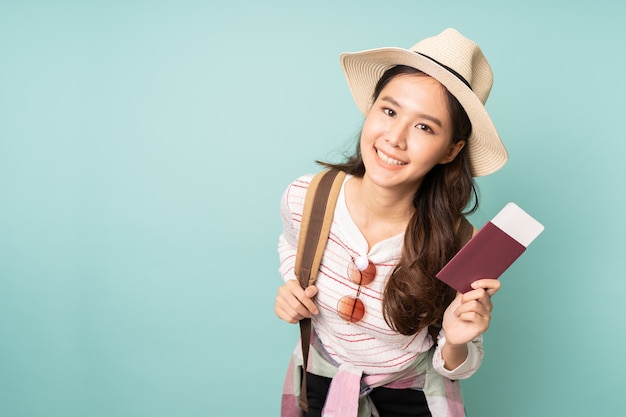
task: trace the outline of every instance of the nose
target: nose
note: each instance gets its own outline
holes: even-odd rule
[[[386,134],[386,140],[389,144],[395,148],[404,149],[406,148],[406,142],[407,128],[404,123],[397,120],[394,120],[388,127]]]

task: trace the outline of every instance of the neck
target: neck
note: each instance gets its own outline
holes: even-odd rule
[[[362,178],[353,177],[347,184],[346,193],[349,211],[354,220],[364,234],[372,237],[367,239],[371,244],[403,232],[406,228],[407,224],[414,212],[413,201],[414,194],[406,190],[389,189],[380,187],[368,180],[366,176]]]

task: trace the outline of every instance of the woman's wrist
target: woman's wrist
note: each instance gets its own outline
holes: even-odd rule
[[[468,347],[466,343],[457,345],[456,344],[452,344],[446,341],[441,350],[442,358],[444,362],[444,367],[449,370],[454,370],[463,363],[467,359],[468,353]]]

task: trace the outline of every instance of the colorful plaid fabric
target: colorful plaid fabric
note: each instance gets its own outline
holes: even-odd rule
[[[406,370],[395,374],[363,375],[358,369],[344,365],[338,366],[331,363],[320,354],[315,345],[311,345],[308,370],[315,374],[333,379],[322,415],[326,417],[363,417],[378,416],[375,408],[368,395],[373,388],[380,387],[422,390],[425,394],[432,417],[465,417],[465,413],[461,391],[460,382],[451,380],[439,374],[432,366],[433,349],[420,355]],[[300,392],[300,381],[302,377],[302,360],[299,347],[293,353],[288,367],[283,388],[281,411],[281,417],[302,417],[302,413],[298,406],[298,399]]]

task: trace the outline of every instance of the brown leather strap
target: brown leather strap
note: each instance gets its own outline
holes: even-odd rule
[[[331,227],[336,202],[346,173],[335,170],[328,170],[316,175],[312,180],[306,193],[296,257],[295,273],[302,287],[306,288],[315,282]],[[308,404],[306,380],[306,373],[312,328],[310,317],[300,321],[301,344],[303,359],[303,370],[299,403],[300,408],[304,411],[308,411]]]
[[[306,318],[299,321],[300,329],[300,334],[303,362],[301,380],[301,386],[299,400],[299,408],[305,412],[308,412],[308,399],[306,379],[307,364],[311,338],[312,324],[310,318]]]
[[[307,191],[304,205],[296,258],[295,273],[304,289],[315,282],[329,233],[336,203],[340,189],[346,174],[336,170],[328,170],[316,175],[312,180]]]

